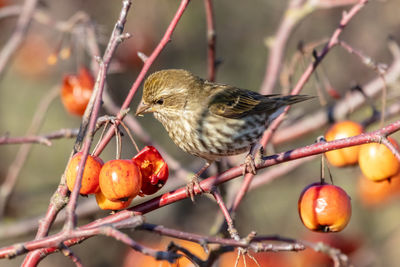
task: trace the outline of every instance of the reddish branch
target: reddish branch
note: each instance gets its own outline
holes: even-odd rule
[[[207,76],[209,81],[215,81],[217,63],[216,62],[216,35],[213,10],[213,5],[212,0],[204,0],[206,16],[207,28],[207,63],[208,67],[207,68],[208,75]]]
[[[127,13],[129,10],[131,3],[130,1],[123,1],[123,6],[118,20],[115,26],[102,60],[100,62],[100,67],[94,91],[95,98],[93,109],[91,112],[88,128],[82,150],[82,159],[79,164],[76,181],[75,180],[74,189],[71,194],[67,209],[67,219],[65,227],[68,231],[72,229],[76,226],[76,218],[75,211],[79,194],[83,172],[86,161],[96,128],[97,119],[98,117],[102,102],[102,95],[104,90],[107,71],[112,58],[117,47],[123,40],[129,37],[129,35],[123,35],[123,31],[126,20]],[[90,108],[86,108],[85,115],[90,112]]]
[[[323,49],[321,53],[315,56],[315,61],[311,63],[301,77],[294,88],[291,93],[293,95],[299,94],[302,89],[316,68],[319,64],[333,47],[338,44],[339,39],[338,38],[352,18],[360,11],[362,7],[366,4],[367,0],[360,0],[359,3],[353,6],[348,13],[344,13],[338,28],[334,32],[328,42]],[[268,142],[269,142],[276,130],[283,121],[286,115],[290,108],[289,105],[282,114],[275,120],[271,124],[265,132],[260,142],[263,148],[265,148]],[[249,188],[254,176],[252,173],[247,173],[244,178],[243,183],[232,205],[231,211],[235,211],[239,205]],[[292,2],[293,5],[297,2]]]
[[[264,94],[270,94],[273,90],[280,72],[282,65],[282,63],[288,40],[294,29],[300,21],[317,8],[330,8],[340,6],[353,4],[357,2],[357,0],[326,1],[326,0],[313,1],[297,0],[291,0],[277,31],[273,38],[268,41],[269,53],[265,76],[261,87],[260,92]]]
[[[138,122],[136,118],[132,114],[127,114],[124,118],[124,122],[140,141],[147,145],[151,145],[156,147],[167,163],[170,170],[175,171],[175,176],[184,180],[188,176],[189,172],[182,167],[180,163],[171,156],[160,144],[155,141],[151,139],[151,137],[143,128]],[[113,101],[109,95],[105,91],[104,98],[104,106],[107,111],[112,114],[118,114],[120,109]]]
[[[365,98],[357,91],[351,93],[344,99],[335,103],[335,105],[327,110],[326,108],[307,116],[297,122],[294,123],[279,130],[274,136],[272,140],[274,144],[280,144],[300,137],[319,129],[328,123],[328,113],[329,111],[329,116],[335,120],[339,120],[344,118],[353,111],[360,107],[365,102]],[[389,39],[389,48],[393,56],[393,62],[386,71],[384,77],[387,84],[391,84],[396,83],[400,75],[400,49],[397,43]],[[377,78],[363,86],[363,91],[370,97],[376,96],[382,89],[383,85],[381,77],[377,77]]]
[[[301,90],[309,79],[314,71],[321,62],[329,52],[332,48],[338,44],[340,35],[351,20],[364,6],[369,0],[361,0],[348,11],[350,12],[344,12],[338,28],[334,32],[328,42],[320,53],[316,54],[314,62],[310,63],[291,92],[292,96],[293,95],[299,94]],[[265,133],[261,141],[261,143],[264,147],[269,141],[276,130],[282,122],[290,107],[287,107],[284,113],[280,115],[277,119],[273,121],[268,129]]]
[[[67,248],[92,236],[102,234],[112,236],[130,246],[139,249],[140,246],[126,235],[116,230],[127,220],[131,219],[134,214],[143,214],[186,198],[186,188],[180,188],[152,199],[129,209],[93,222],[82,227],[75,228],[75,216],[76,200],[78,195],[85,159],[80,164],[78,176],[68,209],[68,218],[65,231],[43,238],[6,248],[0,249],[0,258],[24,253],[27,251],[36,250],[33,258],[29,256],[25,262],[26,266],[35,265],[43,257],[58,250],[62,241]],[[387,141],[386,136],[400,129],[400,120],[377,131],[331,142],[319,143],[263,158],[263,162],[257,165],[257,169],[265,168],[280,163],[326,152],[330,150],[372,142],[378,142],[387,145],[400,161],[400,153]],[[117,44],[121,40],[117,38],[115,43],[110,42],[109,47],[113,46],[111,50],[107,49],[105,53],[96,85],[99,89],[94,99],[96,100],[89,122],[85,141],[83,146],[84,158],[87,156],[93,136],[102,94],[102,90],[108,65],[103,63],[108,63]],[[139,86],[152,63],[168,42],[173,31],[189,1],[182,0],[181,4],[164,37],[144,65],[142,70],[132,87],[120,110],[125,110],[129,105]],[[293,92],[296,94],[305,84],[319,63],[333,46],[337,44],[338,37],[346,24],[358,11],[366,1],[360,1],[349,13],[344,15],[340,26],[333,35],[330,41],[320,54],[316,56],[315,62],[309,66],[297,84]],[[204,180],[199,184],[204,191],[209,191],[216,185],[223,183],[241,175],[245,166],[241,165],[218,175]],[[52,200],[48,212],[55,214],[51,209],[59,209],[55,203],[66,204],[64,199],[58,202],[54,198],[66,196],[66,189],[64,185],[60,185]],[[48,232],[52,221],[46,214],[46,219],[41,222],[37,237],[44,237]],[[115,133],[111,128],[107,135],[102,141],[99,154]],[[117,27],[122,31],[125,17],[122,13],[122,27]],[[195,193],[202,194],[196,186]],[[120,34],[116,35],[120,38],[125,37]],[[221,200],[219,195],[215,195],[217,199]],[[236,242],[230,238],[229,242]],[[122,118],[121,112],[117,115]],[[110,58],[105,57],[110,54]],[[113,227],[105,226],[109,224]],[[278,121],[275,127],[279,125]]]
[[[144,64],[137,78],[133,84],[127,96],[120,109],[120,111],[127,109],[131,103],[133,98],[145,76],[150,67],[161,52],[171,39],[171,37],[176,26],[183,14],[190,0],[182,0],[178,9],[175,15],[167,29],[163,37],[160,42],[148,58]],[[110,128],[101,141],[96,152],[97,152],[97,157],[102,151],[114,135],[114,127],[110,127]],[[123,118],[122,117],[119,112],[117,116],[117,121]]]
[[[260,169],[275,165],[280,163],[310,156],[341,148],[375,142],[379,143],[389,135],[400,130],[400,120],[378,130],[370,133],[365,133],[353,137],[327,142],[322,142],[280,153],[263,158],[263,162],[257,165],[256,168]],[[135,215],[139,215],[147,213],[157,209],[187,198],[186,187],[183,187],[176,190],[169,192],[128,209],[98,220],[78,228],[79,230],[88,229],[94,229],[102,225],[122,222],[130,218]],[[200,182],[201,188],[205,191],[210,191],[215,186],[233,179],[242,175],[244,164],[230,169],[216,176],[210,177]],[[52,240],[52,238],[59,238],[58,234],[41,239],[40,245],[47,248],[38,250],[39,257],[58,251],[58,247],[53,247],[45,246],[47,240]],[[17,245],[0,249],[0,258],[5,257],[16,250],[20,253],[26,252],[26,248],[21,250],[21,245]],[[83,241],[90,236],[82,235],[78,237],[69,239],[63,243],[67,246],[71,246]],[[196,186],[194,189],[197,195],[203,192]],[[28,244],[35,244],[35,249],[37,249],[37,239]],[[396,156],[400,159],[398,151]]]
[[[225,204],[221,195],[216,187],[213,187],[215,188],[211,190],[211,194],[212,194],[215,200],[219,206],[221,211],[225,218],[226,222],[228,226],[228,231],[232,239],[236,240],[240,240],[240,238],[238,234],[238,232],[235,228],[233,224],[233,221],[229,212]]]
[[[80,163],[75,186],[68,205],[67,212],[66,229],[70,231],[74,228],[76,218],[75,214],[76,202],[80,188],[83,171],[83,167],[87,158],[95,127],[101,102],[102,91],[104,87],[106,71],[116,46],[125,36],[121,36],[127,10],[128,1],[124,1],[124,8],[121,13],[120,18],[114,31],[108,47],[100,64],[100,68],[93,95],[83,118],[80,133],[78,136],[75,150],[79,150],[81,140],[86,134],[86,138],[82,150],[83,155]],[[132,87],[124,103],[121,108],[121,111],[126,110],[146,73],[152,63],[168,42],[172,33],[184,11],[189,1],[183,0],[164,37],[144,65],[142,70]],[[46,235],[59,210],[58,208],[65,204],[65,197],[68,191],[65,185],[60,184],[57,191],[52,198],[54,200],[63,200],[58,204],[51,203],[43,223],[41,223],[36,237],[40,238]],[[36,250],[33,254],[28,255],[23,266],[35,266],[41,259],[43,254]],[[102,141],[97,151],[100,152],[109,141],[115,132],[111,128],[110,131]],[[119,112],[117,118],[122,120],[123,114]]]
[[[77,178],[75,182],[74,189],[71,194],[66,211],[67,218],[65,222],[65,230],[61,234],[70,232],[76,225],[76,216],[75,212],[83,174],[83,166],[85,165],[96,128],[96,125],[102,101],[102,96],[104,88],[106,75],[112,57],[116,48],[120,42],[130,36],[126,35],[122,35],[126,18],[131,2],[126,0],[123,4],[121,12],[103,57],[99,62],[100,66],[92,96],[82,119],[81,127],[73,151],[80,150],[81,143],[83,138],[82,159],[78,166]],[[39,239],[47,235],[49,230],[59,211],[65,204],[67,200],[66,196],[68,192],[62,178],[61,182],[53,196],[46,215],[40,225],[35,239]],[[41,254],[36,251],[27,255],[22,266],[35,266],[41,258]]]
[[[300,9],[304,7],[305,0],[292,0],[289,2],[289,6],[285,13],[277,31],[273,38],[270,42],[269,47],[269,53],[265,76],[261,86],[260,93],[265,94],[270,94],[273,90],[281,68],[284,54],[286,48],[287,42],[294,28],[302,17],[292,15],[296,12],[300,12]]]
[[[329,142],[322,142],[292,150],[265,157],[262,163],[256,165],[257,170],[284,162],[323,153],[331,150],[373,142],[379,143],[388,135],[400,130],[400,120],[399,120],[379,130],[369,133],[364,133],[360,135],[344,139],[341,139]],[[187,198],[185,188],[181,188],[170,192],[129,209],[138,212],[141,214],[149,212],[157,208],[165,206],[182,199]],[[244,164],[230,169],[218,175],[210,177],[200,182],[201,188],[206,191],[210,191],[212,187],[228,181],[242,175],[244,166]],[[195,189],[196,194],[201,193],[201,192],[196,186]]]
[[[132,212],[125,218],[111,223],[106,221],[96,225],[95,227],[80,227],[68,232],[62,232],[39,240],[35,240],[6,247],[0,250],[0,258],[11,258],[33,250],[44,248],[49,248],[41,250],[46,253],[53,253],[59,250],[59,246],[63,243],[62,248],[66,248],[71,245],[69,239],[75,240],[83,240],[98,235],[103,235],[110,236],[128,245],[134,249],[157,259],[162,259],[172,261],[177,258],[177,255],[165,252],[162,252],[147,248],[137,243],[126,235],[119,231],[119,229],[132,229],[142,225],[141,229],[169,236],[196,242],[201,243],[211,243],[235,247],[245,247],[257,252],[262,251],[296,251],[303,250],[304,246],[292,239],[275,236],[260,236],[247,241],[241,240],[228,239],[217,237],[212,237],[189,233],[167,228],[160,226],[148,224],[143,224],[143,219],[140,215],[132,217]],[[272,245],[268,243],[261,243],[264,241],[279,241],[287,244],[276,244]]]
[[[14,137],[4,136],[0,137],[0,145],[7,144],[15,144],[32,143],[43,144],[47,146],[51,146],[52,144],[50,140],[64,138],[71,138],[76,137],[78,133],[78,129],[61,129],[47,134],[35,136],[31,135],[20,137]]]

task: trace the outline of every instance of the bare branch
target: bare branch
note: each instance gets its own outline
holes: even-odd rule
[[[24,39],[28,29],[34,13],[38,0],[25,0],[22,10],[17,22],[16,28],[12,35],[7,42],[0,52],[0,81],[3,76],[6,67],[8,62],[15,52],[19,47]]]

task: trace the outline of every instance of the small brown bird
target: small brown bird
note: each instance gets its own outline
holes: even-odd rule
[[[200,78],[185,70],[175,69],[156,71],[145,80],[142,99],[137,109],[136,115],[152,112],[157,120],[161,122],[174,142],[182,149],[191,154],[205,159],[208,163],[197,173],[196,178],[214,161],[226,156],[235,155],[248,151],[255,145],[271,121],[281,114],[286,106],[295,103],[310,99],[310,96],[300,95],[290,95],[286,96],[276,95],[262,95],[255,92],[224,84],[210,82]],[[194,183],[198,183],[195,178]],[[192,198],[193,192],[190,192]]]

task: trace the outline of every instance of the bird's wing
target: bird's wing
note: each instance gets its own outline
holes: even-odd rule
[[[266,95],[268,96],[257,94],[259,93],[227,86],[216,92],[209,102],[209,108],[210,112],[223,117],[230,118],[238,119],[251,114],[264,113],[272,113],[278,109],[282,104],[278,104],[272,97],[277,95]]]

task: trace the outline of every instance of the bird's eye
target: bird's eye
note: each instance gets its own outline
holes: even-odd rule
[[[158,99],[156,102],[156,104],[161,105],[165,102],[164,101],[161,97],[161,99]]]

